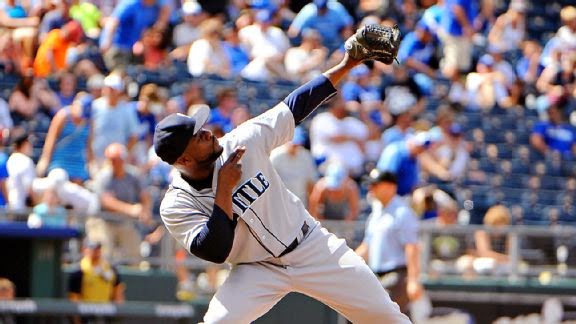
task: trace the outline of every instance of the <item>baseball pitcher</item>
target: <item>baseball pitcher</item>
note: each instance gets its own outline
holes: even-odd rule
[[[164,223],[173,237],[191,253],[203,259],[217,263],[229,262],[232,267],[228,278],[215,294],[204,317],[204,323],[248,323],[263,315],[289,292],[298,292],[312,297],[328,305],[354,323],[410,323],[408,319],[391,300],[366,263],[340,239],[323,228],[306,210],[300,200],[287,189],[270,163],[269,155],[272,150],[292,139],[295,126],[300,123],[317,107],[336,93],[335,85],[355,66],[367,59],[374,59],[390,65],[395,58],[399,44],[399,31],[397,27],[391,28],[373,25],[361,28],[345,42],[346,54],[339,64],[294,91],[273,108],[241,125],[219,140],[203,126],[209,116],[209,108],[200,109],[191,117],[175,113],[165,118],[157,125],[154,137],[154,145],[157,155],[179,171],[162,201],[160,212]]]

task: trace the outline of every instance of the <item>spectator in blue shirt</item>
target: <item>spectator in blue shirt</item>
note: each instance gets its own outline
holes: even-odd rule
[[[408,137],[413,135],[414,133],[412,126],[414,116],[413,107],[416,103],[416,98],[408,92],[400,91],[395,95],[387,98],[385,102],[386,107],[391,116],[393,126],[384,131],[381,137],[382,146],[385,147],[393,142],[402,141]]]
[[[542,50],[540,46],[536,41],[532,40],[528,40],[523,42],[522,47],[522,56],[518,61],[515,67],[516,73],[519,79],[525,83],[530,85],[534,85],[543,68],[540,64],[540,57]]]
[[[432,94],[433,88],[432,79],[436,78],[436,71],[430,67],[430,63],[434,55],[435,49],[433,42],[433,35],[429,26],[424,21],[420,21],[413,32],[408,33],[403,39],[398,54],[398,60],[409,69],[409,73],[413,75],[415,81],[423,92],[427,94]]]
[[[472,25],[475,15],[473,1],[465,0],[446,0],[444,4],[444,10],[442,10],[440,36],[444,49],[444,58],[442,63],[443,67],[452,67],[457,66],[460,71],[467,71],[471,68],[472,48],[472,38],[475,32]]]
[[[118,67],[125,66],[132,62],[132,48],[141,38],[144,31],[159,22],[160,13],[163,8],[163,0],[121,0],[115,8],[113,14],[108,19],[102,35],[100,47],[104,55],[105,61],[108,69],[112,70]]]
[[[230,132],[234,127],[232,120],[232,112],[238,105],[236,93],[233,89],[229,88],[225,88],[220,91],[217,96],[217,102],[218,106],[212,109],[210,118],[207,124],[219,126],[226,133]]]
[[[415,135],[405,140],[394,142],[385,147],[377,164],[377,168],[383,172],[390,172],[395,175],[398,180],[398,195],[403,196],[411,194],[419,183],[419,171],[418,156],[432,146],[434,142],[434,138],[427,133],[422,132]]]
[[[381,96],[380,89],[371,83],[371,73],[369,68],[366,65],[362,64],[353,68],[350,73],[351,80],[344,83],[342,87],[342,96],[347,103],[351,102],[355,102],[359,104],[368,104],[381,101]]]
[[[223,48],[229,59],[231,67],[232,72],[232,76],[238,76],[242,70],[250,61],[249,53],[247,51],[240,43],[240,41],[237,28],[234,26],[225,26],[223,33],[224,40],[222,43]]]
[[[545,155],[551,151],[557,151],[568,157],[573,157],[576,151],[576,129],[566,121],[564,115],[565,113],[562,105],[558,103],[554,103],[547,108],[548,121],[543,121],[536,124],[531,135],[530,140],[532,146],[541,153]]]
[[[328,48],[331,53],[343,43],[342,33],[346,33],[346,29],[351,30],[353,22],[352,18],[343,5],[336,1],[322,0],[315,0],[304,6],[294,19],[288,31],[288,35],[293,38],[300,36],[301,32],[308,28],[316,30],[321,34],[324,46]]]

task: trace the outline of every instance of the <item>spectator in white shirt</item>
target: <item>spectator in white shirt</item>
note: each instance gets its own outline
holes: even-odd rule
[[[185,1],[182,6],[182,14],[183,22],[175,26],[172,37],[173,43],[176,48],[172,51],[171,56],[178,59],[185,59],[188,55],[191,44],[195,41],[200,38],[200,24],[204,21],[205,17],[201,6],[195,1]]]
[[[364,145],[368,136],[368,128],[363,122],[356,118],[349,116],[343,99],[340,95],[336,95],[329,103],[329,111],[320,113],[312,119],[310,133],[312,154],[318,163],[327,160],[332,160],[339,161],[344,164],[348,172],[352,178],[358,178],[363,172],[364,164],[365,160]]]
[[[290,42],[283,30],[273,25],[274,19],[274,14],[268,10],[261,10],[256,13],[254,24],[241,28],[239,34],[241,44],[245,46],[249,53],[251,60],[249,64],[242,70],[241,75],[245,78],[256,81],[265,81],[274,78],[285,78],[284,61],[284,55],[290,47]]]
[[[200,26],[201,34],[201,38],[192,43],[189,53],[187,62],[189,72],[194,76],[200,76],[204,74],[211,74],[226,78],[230,76],[231,72],[230,62],[222,44],[221,33],[223,26],[222,22],[218,18],[213,18],[203,22]]]
[[[31,186],[36,176],[35,166],[33,161],[31,158],[33,147],[27,134],[22,134],[15,137],[13,141],[14,149],[7,162],[8,179],[7,183],[9,199],[9,208],[14,211],[22,211],[27,207],[31,207]]]
[[[290,48],[286,53],[285,60],[285,66],[290,78],[294,80],[305,81],[309,80],[320,74],[323,70],[328,52],[327,48],[322,45],[322,39],[320,34],[318,31],[311,29],[306,29],[302,34],[302,42],[300,46]]]

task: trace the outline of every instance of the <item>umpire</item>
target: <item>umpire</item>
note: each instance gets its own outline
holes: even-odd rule
[[[355,251],[364,258],[370,267],[377,275],[390,294],[391,299],[399,305],[402,312],[407,314],[409,302],[420,298],[424,290],[419,280],[419,270],[418,219],[414,212],[405,200],[397,194],[397,183],[396,176],[390,172],[384,172],[374,168],[366,178],[372,198],[372,212],[366,224],[364,241]]]

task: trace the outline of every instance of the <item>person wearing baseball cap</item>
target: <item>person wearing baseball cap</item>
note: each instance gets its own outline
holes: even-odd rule
[[[399,305],[402,312],[408,313],[408,303],[419,299],[423,293],[423,287],[419,280],[420,267],[419,262],[418,227],[419,220],[407,201],[397,194],[397,178],[394,173],[377,169],[373,169],[363,180],[369,185],[369,193],[372,199],[372,211],[367,221],[364,239],[361,245],[356,249],[356,253],[363,257],[374,272],[381,278],[381,282],[390,282],[389,278],[396,275],[398,279],[387,287],[392,299]]]
[[[391,300],[366,263],[349,248],[344,240],[337,240],[306,209],[303,203],[286,187],[269,159],[272,150],[292,140],[295,130],[316,108],[336,94],[336,87],[355,66],[371,57],[390,65],[396,54],[399,36],[397,29],[372,26],[360,30],[349,39],[345,55],[341,62],[293,91],[285,99],[261,114],[242,123],[219,139],[204,126],[209,117],[209,109],[205,107],[197,109],[188,116],[177,114],[169,115],[157,124],[153,141],[156,155],[175,168],[174,177],[160,205],[160,215],[168,231],[176,241],[190,253],[206,261],[231,264],[230,274],[215,294],[202,320],[206,323],[250,323],[263,315],[287,293],[295,291],[314,297],[330,306],[354,323],[410,323],[408,319]],[[371,40],[366,46],[360,42],[369,36]]]
[[[117,271],[102,255],[102,244],[98,241],[86,239],[83,245],[83,257],[80,261],[75,270],[71,272],[68,281],[68,299],[74,302],[82,302],[103,303],[112,302],[119,303],[124,301],[124,295],[125,285],[122,281]]]
[[[428,132],[420,132],[407,138],[407,139],[394,142],[385,147],[377,163],[377,168],[381,171],[389,171],[396,175],[398,182],[398,194],[401,196],[410,195],[419,183],[419,172],[420,168],[418,160],[418,156],[430,148],[440,139]]]
[[[171,165],[175,164],[178,159],[185,151],[191,139],[198,134],[202,127],[207,121],[210,115],[210,110],[208,106],[204,105],[199,107],[192,116],[187,116],[179,113],[170,115],[161,121],[155,128],[154,141],[154,146],[156,154],[163,160]],[[212,162],[222,153],[222,148],[217,146],[219,145],[214,137],[211,147],[207,148],[206,153],[209,161]]]
[[[382,133],[381,140],[383,147],[385,147],[389,144],[396,141],[403,140],[414,133],[412,125],[414,115],[413,108],[417,102],[416,97],[407,91],[398,91],[395,96],[387,96],[385,102],[386,107],[391,116],[393,126]]]

